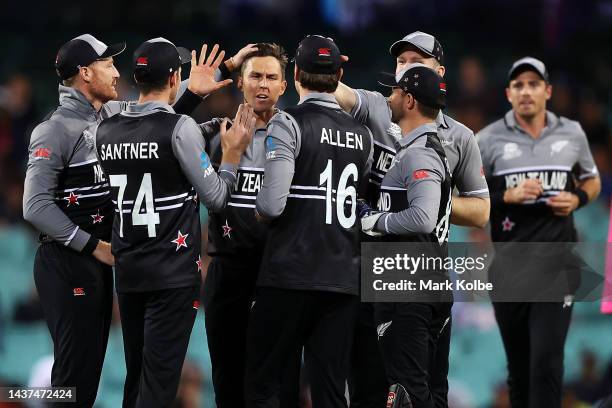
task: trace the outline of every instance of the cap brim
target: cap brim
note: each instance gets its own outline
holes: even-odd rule
[[[410,41],[404,40],[403,39],[397,41],[390,46],[389,50],[390,54],[395,57],[399,56],[399,51],[403,46],[407,45],[411,45],[425,54],[431,57],[435,58],[435,55],[418,45]]]
[[[543,80],[548,82],[548,79],[545,73],[542,73],[537,66],[529,62],[524,62],[514,67],[509,71],[508,78],[509,81],[513,80],[517,76],[517,72],[532,71],[537,73]]]
[[[127,43],[123,42],[122,43],[118,43],[108,46],[106,50],[100,57],[101,58],[106,58],[113,57],[123,52],[126,48],[126,44]]]
[[[177,51],[178,51],[181,64],[185,64],[191,62],[192,54],[191,56],[191,51],[186,48],[182,47],[176,47]]]
[[[395,78],[395,75],[387,72],[380,72],[378,75],[378,83],[382,86],[394,88],[398,86],[397,82]]]

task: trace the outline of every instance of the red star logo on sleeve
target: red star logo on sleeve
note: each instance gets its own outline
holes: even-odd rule
[[[226,222],[225,225],[222,226],[223,230],[223,237],[227,237],[231,239],[231,231],[234,229],[228,225],[228,222],[226,218]]]
[[[70,192],[70,195],[64,199],[68,201],[68,203],[67,205],[69,206],[73,204],[79,205],[78,198],[79,196],[74,194],[73,192]]]
[[[202,271],[203,265],[201,258],[201,257],[199,254],[198,260],[195,262],[198,268],[198,271]]]
[[[514,221],[513,223],[506,215],[506,217],[502,222],[502,230],[503,232],[512,231],[515,225]]]
[[[183,247],[187,248],[187,246],[186,241],[189,234],[187,234],[183,235],[179,229],[177,238],[171,241],[172,243],[176,244],[176,251],[177,251],[181,248],[179,247]]]
[[[103,216],[99,214],[99,210],[97,210],[97,213],[93,215],[89,215],[93,218],[92,224],[102,223],[104,216]]]

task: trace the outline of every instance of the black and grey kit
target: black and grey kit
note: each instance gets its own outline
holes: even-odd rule
[[[235,188],[224,208],[209,211],[208,252],[212,259],[207,271],[203,292],[206,332],[212,367],[212,379],[215,392],[215,400],[218,408],[239,408],[245,405],[244,385],[247,327],[263,250],[267,237],[268,225],[255,219],[255,200],[263,182],[265,155],[266,127],[255,129],[251,142],[243,154],[237,172]],[[301,352],[287,366],[280,398],[282,406],[297,406]],[[221,165],[222,153],[219,127],[221,120],[217,119],[201,125],[206,142],[206,149],[216,170]]]
[[[102,167],[109,180],[116,215],[113,226],[112,246],[116,261],[116,276],[127,364],[127,375],[124,393],[124,407],[167,407],[175,396],[191,331],[198,307],[201,263],[201,232],[199,218],[199,203],[201,199],[210,209],[222,208],[228,200],[236,178],[236,170],[234,165],[222,165],[216,174],[206,152],[200,129],[191,117],[175,114],[171,106],[158,102],[148,102],[143,104],[131,105],[123,112],[101,123],[96,132],[95,141],[96,152]]]
[[[59,106],[51,115],[34,129],[30,141],[28,166],[25,181],[23,203],[24,218],[39,230],[41,244],[37,251],[34,264],[34,278],[54,345],[54,364],[51,377],[52,386],[77,387],[77,406],[90,407],[95,401],[106,348],[111,317],[113,290],[112,268],[99,262],[91,255],[100,239],[109,241],[113,217],[108,182],[96,159],[93,147],[93,129],[99,121],[120,111],[126,103],[108,102],[98,113],[79,90],[59,85]]]
[[[505,242],[503,249],[519,242],[546,242],[551,243],[576,242],[577,238],[572,215],[565,217],[556,216],[546,204],[547,200],[562,191],[574,192],[579,181],[598,176],[598,171],[590,151],[585,133],[577,122],[546,112],[546,126],[538,137],[534,138],[522,129],[511,110],[501,119],[483,129],[477,136],[491,193],[491,233],[493,242]],[[513,294],[536,294],[560,278],[568,282],[567,291],[560,294],[557,302],[539,303],[517,302],[495,302],[494,307],[508,361],[510,399],[513,407],[561,407],[564,346],[571,318],[573,292],[576,288],[579,278],[561,244],[559,252],[551,245],[550,253],[537,253],[539,268],[534,268],[527,252],[519,260],[514,256],[506,256],[499,248],[489,271],[490,279],[497,288],[501,287]],[[506,204],[503,198],[505,191],[516,186],[524,179],[539,179],[544,191],[535,201],[518,204]]]
[[[380,187],[378,209],[386,212],[378,220],[375,230],[387,234],[378,239],[384,241],[415,242],[429,243],[423,249],[430,256],[446,258],[452,189],[450,174],[444,150],[437,135],[435,123],[419,126],[395,143],[397,153],[393,163],[383,179]],[[405,391],[413,407],[432,407],[444,405],[446,400],[446,384],[448,353],[447,339],[444,334],[450,321],[452,294],[441,293],[439,297],[427,299],[421,302],[391,303],[375,303],[374,310],[378,339],[383,358],[388,384]],[[448,274],[445,270],[435,270],[420,279],[444,280]],[[392,390],[390,398],[396,394]]]
[[[264,184],[256,200],[256,210],[262,217],[272,220],[257,284],[258,288],[252,309],[248,335],[246,379],[247,407],[276,407],[279,403],[278,395],[285,363],[304,347],[306,370],[310,373],[313,404],[319,407],[333,407],[348,406],[344,396],[344,386],[347,375],[353,324],[358,301],[359,259],[359,223],[356,212],[357,198],[364,189],[363,182],[369,171],[372,145],[370,131],[341,110],[331,94],[309,93],[298,105],[274,116],[268,125]]]
[[[374,139],[374,157],[368,185],[367,199],[372,207],[377,207],[380,195],[380,186],[382,181],[393,162],[396,154],[396,142],[402,138],[400,127],[391,121],[391,113],[387,100],[381,93],[360,89],[354,90],[357,103],[351,112],[353,116],[372,130]],[[376,332],[370,329],[373,325],[373,307],[363,303],[357,325],[353,349],[351,377],[349,384],[351,403],[357,408],[378,406],[385,401],[388,389],[385,379],[384,369],[378,351]],[[452,184],[460,196],[485,198],[489,196],[486,180],[482,172],[482,161],[473,132],[464,125],[440,111],[435,121],[438,135],[448,161]],[[448,387],[445,375],[441,384],[432,384],[432,390],[442,407],[446,404]],[[451,322],[444,327],[443,340],[446,350],[450,347]],[[439,364],[448,367],[448,360]]]

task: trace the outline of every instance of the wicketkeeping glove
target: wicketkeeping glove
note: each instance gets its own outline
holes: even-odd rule
[[[364,233],[371,236],[376,236],[374,237],[385,235],[382,233],[374,231],[374,229],[378,220],[384,213],[373,209],[369,206],[365,200],[359,199],[357,202],[357,211],[359,216],[361,220],[361,228]]]

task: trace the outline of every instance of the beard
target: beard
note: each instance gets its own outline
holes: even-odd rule
[[[395,109],[391,106],[389,106],[391,111],[391,121],[394,123],[398,123],[400,119],[401,121],[402,115],[402,113],[400,109]]]
[[[100,81],[94,81],[90,86],[90,92],[96,99],[101,101],[105,103],[111,100],[114,100],[118,98],[118,93],[113,86],[113,82],[107,83],[103,83]]]

